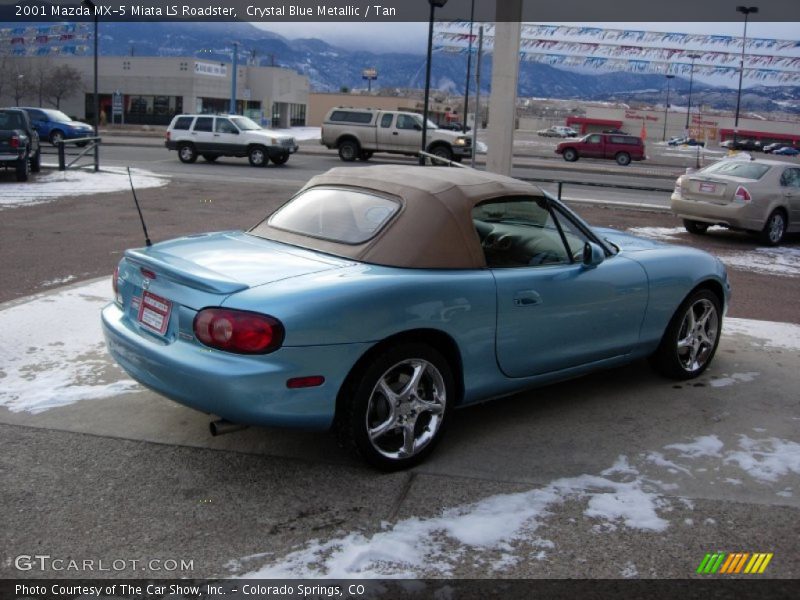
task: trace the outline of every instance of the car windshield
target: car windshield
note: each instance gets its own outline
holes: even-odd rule
[[[43,112],[46,113],[50,120],[57,121],[66,122],[73,121],[70,117],[61,111],[57,110],[48,109],[44,109]]]
[[[364,243],[374,237],[391,219],[400,210],[400,203],[394,200],[361,191],[343,188],[320,188],[307,189],[287,203],[269,218],[251,230],[253,234],[266,236],[264,224],[289,232],[351,245]]]
[[[769,165],[762,164],[738,160],[740,161],[722,161],[708,167],[700,172],[706,174],[724,175],[754,180],[758,180],[770,169]]]
[[[259,125],[250,119],[246,117],[234,117],[230,119],[241,131],[255,130],[262,129]]]

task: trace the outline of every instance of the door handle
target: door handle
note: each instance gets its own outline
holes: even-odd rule
[[[220,134],[216,133],[212,136],[217,137],[219,137]]]
[[[515,293],[513,300],[515,306],[522,307],[535,306],[542,303],[542,299],[539,293],[533,290],[523,290]]]
[[[392,135],[398,135],[400,134],[396,131],[392,132]]]

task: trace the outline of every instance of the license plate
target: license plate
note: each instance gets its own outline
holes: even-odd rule
[[[716,193],[716,184],[712,183],[702,182],[699,185],[699,191],[706,193]]]
[[[138,320],[145,327],[163,336],[167,329],[172,306],[171,302],[148,291],[144,291],[139,307]]]

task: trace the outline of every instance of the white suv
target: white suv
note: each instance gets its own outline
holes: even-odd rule
[[[289,155],[296,152],[298,147],[294,138],[262,128],[249,118],[237,115],[178,115],[173,119],[166,132],[165,146],[170,150],[177,150],[179,159],[185,163],[194,163],[199,155],[211,163],[221,156],[248,157],[250,164],[257,167],[265,166],[270,160],[278,166],[287,162]]]

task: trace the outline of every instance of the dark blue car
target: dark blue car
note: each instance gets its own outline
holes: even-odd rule
[[[67,115],[61,111],[52,109],[22,107],[28,114],[34,127],[38,133],[41,140],[49,140],[54,146],[66,139],[75,139],[93,136],[93,127],[85,123],[73,120]]]

